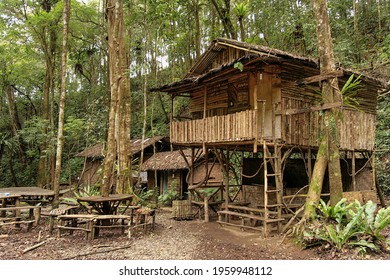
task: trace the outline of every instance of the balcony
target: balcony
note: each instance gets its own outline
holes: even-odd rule
[[[258,121],[257,112],[254,110],[248,110],[226,115],[209,117],[203,119],[199,119],[188,121],[175,121],[171,122],[170,128],[171,142],[175,144],[191,144],[214,143],[230,143],[256,140],[256,135],[259,135]]]

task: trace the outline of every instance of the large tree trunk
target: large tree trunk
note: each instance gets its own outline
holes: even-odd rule
[[[56,50],[57,33],[55,29],[57,25],[57,19],[55,19],[47,25],[40,30],[36,30],[36,34],[39,38],[40,46],[43,51],[45,59],[45,76],[43,88],[42,111],[42,118],[49,123],[53,119],[50,107],[50,100],[52,101],[51,104],[53,104],[53,98],[49,97],[54,94],[54,77],[55,65],[54,58]],[[46,142],[41,144],[40,149],[40,157],[38,165],[37,178],[37,187],[43,187],[50,184],[51,180],[49,175],[51,167],[49,156],[50,152],[48,152],[49,144]],[[52,1],[44,0],[42,3],[42,7],[48,14],[57,1],[58,0]],[[46,129],[42,133],[46,134],[51,133]],[[51,158],[52,162],[53,158]]]
[[[111,97],[107,145],[107,150],[104,162],[103,177],[102,179],[101,192],[103,196],[108,196],[112,186],[113,180],[116,179],[116,191],[119,193],[131,192],[131,165],[130,132],[130,84],[128,66],[128,58],[126,50],[123,14],[123,0],[107,0],[107,4],[106,8],[107,12],[108,34],[109,73]],[[114,165],[117,158],[117,178],[115,178],[114,169]]]
[[[53,189],[55,194],[54,199],[52,206],[54,208],[58,208],[59,204],[59,197],[60,183],[62,154],[63,144],[64,139],[63,136],[64,118],[65,102],[67,79],[67,56],[68,34],[70,11],[70,0],[64,0],[63,15],[63,37],[62,44],[61,67],[61,88],[59,104],[58,132],[57,133],[57,145],[55,167],[54,180]]]
[[[306,202],[305,217],[308,218],[314,214],[314,210],[313,205],[318,203],[321,194],[323,178],[325,173],[326,163],[328,163],[328,167],[331,203],[333,205],[339,201],[342,197],[342,187],[340,163],[338,144],[338,135],[337,110],[333,109],[324,111],[325,128],[325,140],[321,141],[317,158],[313,171],[313,175],[309,187],[309,195]],[[335,70],[334,61],[332,40],[331,35],[328,15],[327,0],[312,0],[312,7],[316,21],[318,53],[320,61],[320,69],[321,73],[326,73]],[[341,94],[338,88],[338,83],[337,78],[333,78],[322,83],[322,94],[324,103],[331,103],[341,100]],[[324,152],[328,149],[328,153]]]

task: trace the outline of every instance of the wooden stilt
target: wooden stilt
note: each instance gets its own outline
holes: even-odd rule
[[[352,152],[352,189],[353,191],[357,191],[356,184],[356,153],[354,149]]]

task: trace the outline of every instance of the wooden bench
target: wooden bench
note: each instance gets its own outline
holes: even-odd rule
[[[221,225],[228,225],[238,227],[242,230],[245,229],[249,229],[263,231],[265,227],[258,227],[256,223],[260,221],[263,223],[270,223],[282,221],[285,219],[270,219],[266,220],[262,214],[265,212],[261,209],[252,208],[244,207],[246,209],[241,209],[241,206],[235,206],[232,208],[236,209],[250,211],[253,213],[246,213],[235,211],[228,210],[218,211],[218,220],[217,222]],[[231,222],[232,217],[236,217],[242,221],[239,224]],[[245,224],[246,221],[249,221],[250,225]],[[232,207],[228,207],[229,209]]]
[[[60,206],[59,208],[55,209],[53,209],[49,212],[41,212],[41,215],[49,217],[49,234],[51,235],[54,229],[54,221],[61,215],[73,214],[77,214],[78,210],[79,207],[75,205],[67,205],[65,206]]]
[[[135,215],[135,220],[134,224],[129,227],[128,235],[130,238],[132,234],[136,231],[140,229],[142,229],[145,234],[149,226],[153,231],[155,228],[155,220],[156,216],[155,214],[155,210],[147,208],[141,208],[136,211]]]
[[[4,207],[0,208],[0,212],[6,213],[8,212],[12,212],[12,216],[9,216],[5,215],[5,217],[0,218],[0,226],[7,225],[14,225],[18,228],[19,228],[21,224],[27,224],[27,231],[31,230],[32,225],[37,226],[39,223],[41,215],[41,207],[39,206],[13,206],[11,207]],[[28,210],[28,215],[27,219],[22,219],[25,217],[22,217],[21,212],[25,210]]]
[[[64,215],[59,215],[58,218],[59,224],[57,225],[58,233],[58,237],[61,237],[62,232],[65,230],[69,230],[70,234],[73,234],[74,229],[75,230],[80,230],[85,232],[86,234],[86,239],[92,239],[92,235],[93,225],[94,218],[98,215],[88,214],[68,214]]]
[[[99,236],[99,229],[106,228],[120,228],[121,230],[122,235],[126,229],[124,228],[128,228],[132,225],[133,219],[132,215],[95,215],[92,221],[92,230],[91,237],[92,239]]]

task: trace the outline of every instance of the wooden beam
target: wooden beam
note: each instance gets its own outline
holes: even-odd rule
[[[344,76],[344,71],[342,70],[336,70],[338,71],[333,71],[326,73],[305,78],[301,79],[295,81],[295,85],[300,86],[323,81],[324,80],[332,79],[333,78],[340,77]]]
[[[313,106],[309,108],[288,109],[285,110],[284,114],[286,115],[290,115],[304,113],[316,111],[325,110],[342,106],[342,102],[334,102],[332,103],[328,103],[317,106]],[[278,114],[282,114],[281,110],[275,113]]]

